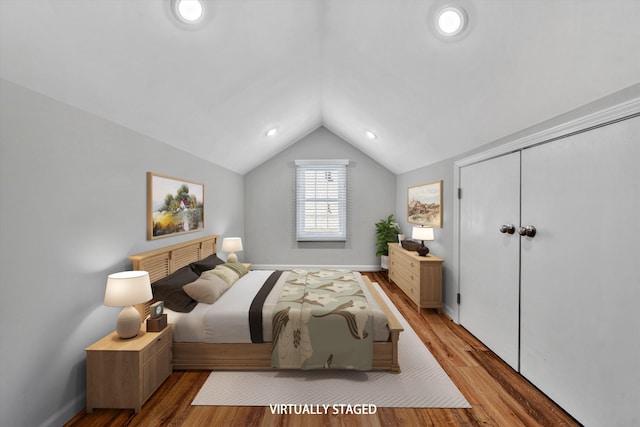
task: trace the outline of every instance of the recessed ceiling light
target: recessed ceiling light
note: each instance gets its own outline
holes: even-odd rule
[[[274,127],[267,131],[266,134],[269,137],[271,137],[276,135],[278,131],[278,129]]]
[[[373,132],[369,130],[366,130],[365,133],[368,138],[372,140],[376,139],[377,137],[377,135]]]
[[[197,24],[203,19],[205,12],[205,6],[203,0],[173,0],[173,11],[177,18],[184,23],[191,24]]]
[[[452,37],[458,35],[466,28],[467,20],[467,14],[460,6],[446,6],[440,9],[439,9],[435,16],[436,26],[437,29],[440,34],[448,37]]]

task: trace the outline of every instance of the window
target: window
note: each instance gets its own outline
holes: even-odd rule
[[[347,206],[347,172],[348,160],[296,160],[296,214],[297,241],[346,241]]]

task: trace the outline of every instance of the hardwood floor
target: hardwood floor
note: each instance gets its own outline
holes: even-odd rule
[[[374,415],[273,415],[268,407],[192,407],[191,402],[209,375],[209,371],[175,371],[143,407],[140,413],[134,414],[132,410],[118,410],[96,409],[92,414],[80,413],[66,424],[67,427],[84,426],[344,426],[526,426],[579,426],[577,422],[503,362],[463,328],[453,322],[447,317],[430,310],[419,311],[397,287],[389,284],[383,273],[364,273],[380,285],[471,404],[471,409],[378,408]]]

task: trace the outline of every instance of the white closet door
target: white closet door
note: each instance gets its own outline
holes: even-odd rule
[[[460,323],[513,368],[518,369],[519,299],[519,236],[517,230],[519,222],[520,153],[515,153],[460,168],[460,184],[462,191],[460,206]],[[511,223],[516,229],[515,234],[501,233],[500,227]]]
[[[521,328],[521,373],[582,423],[595,426],[639,425],[640,383],[640,182],[640,118],[635,118],[522,151],[522,224],[536,226],[535,238],[522,237]]]

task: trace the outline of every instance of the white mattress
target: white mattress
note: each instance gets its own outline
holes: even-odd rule
[[[179,313],[165,308],[168,318],[168,322],[173,324],[173,342],[235,343],[251,343],[249,323],[249,309],[255,295],[274,270],[253,270],[240,279],[213,304],[200,303],[189,313]],[[386,316],[368,288],[364,283],[360,273],[354,272],[359,281],[366,296],[374,316],[374,341],[387,341],[389,334]],[[266,300],[263,309],[263,337],[266,342],[270,342],[272,331],[271,323],[273,307],[289,273],[284,271]]]

